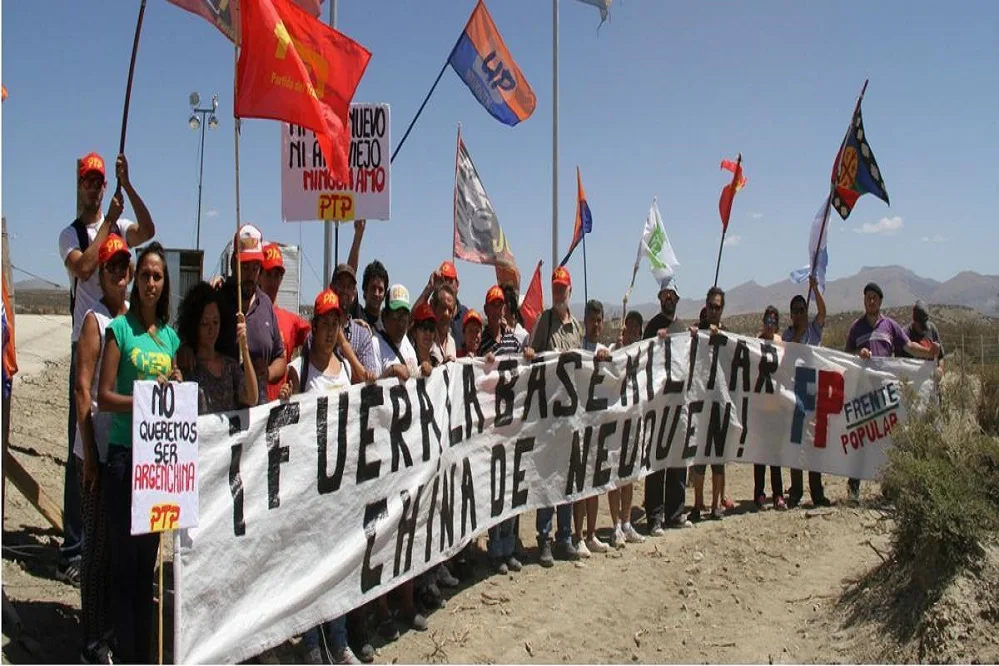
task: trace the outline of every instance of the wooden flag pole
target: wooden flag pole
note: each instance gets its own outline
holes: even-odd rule
[[[233,243],[233,253],[236,258],[236,295],[237,313],[242,315],[241,267],[239,241],[238,235],[240,227],[240,188],[239,165],[239,141],[240,119],[235,110],[238,98],[238,47],[234,41],[234,93],[233,97],[234,111],[234,135],[235,157],[235,197],[236,231]]]
[[[163,630],[164,587],[163,574],[164,561],[163,556],[163,540],[161,535],[158,550],[159,587],[158,614],[158,663],[160,666],[164,663],[163,658],[163,647],[164,643]]]
[[[728,223],[726,222],[723,227],[723,232],[721,236],[716,264],[716,271],[714,281],[714,286],[717,287],[720,270],[720,265],[725,237],[726,236]],[[739,153],[737,159],[736,166],[730,186],[733,188],[732,199],[734,205],[734,198],[740,170],[741,162],[741,153]],[[731,213],[731,208],[728,212]]]
[[[146,2],[146,0],[141,0],[135,31],[127,81],[122,121],[119,148],[119,154],[124,154],[127,125],[133,79],[138,47]],[[121,183],[117,180],[116,189],[116,197],[121,191]]]

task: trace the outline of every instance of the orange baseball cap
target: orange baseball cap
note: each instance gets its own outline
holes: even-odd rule
[[[275,243],[271,243],[263,246],[263,255],[262,270],[270,270],[274,268],[280,268],[284,269],[283,258],[279,245]]]
[[[102,157],[95,152],[91,152],[80,159],[78,178],[82,180],[87,175],[92,172],[99,173],[103,178],[105,175],[105,163]]]
[[[497,285],[493,285],[487,292],[485,302],[487,305],[496,301],[505,302],[505,296],[502,288]]]
[[[473,309],[469,309],[464,316],[462,320],[462,326],[463,330],[467,327],[469,323],[474,322],[478,322],[481,327],[483,323],[481,315],[477,311]]]
[[[437,318],[431,306],[424,302],[417,307],[413,313],[413,321],[416,323],[431,320],[436,322]]]
[[[329,313],[335,310],[342,312],[338,297],[333,290],[327,288],[321,292],[316,298],[314,305],[314,316],[321,316]]]
[[[445,261],[439,266],[438,272],[441,277],[458,280],[456,268],[453,262],[449,261]]]
[[[123,253],[128,256],[130,253],[127,244],[123,238],[116,234],[111,233],[99,248],[98,260],[101,265],[107,264],[116,256]]]
[[[561,285],[571,287],[571,277],[569,271],[564,267],[560,266],[553,271],[552,278],[552,283]]]

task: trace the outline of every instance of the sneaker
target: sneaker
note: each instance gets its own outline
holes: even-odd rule
[[[547,538],[538,540],[539,553],[538,564],[544,568],[549,568],[555,565],[550,542]]]
[[[711,510],[709,518],[714,521],[719,521],[723,519],[724,513],[721,508],[715,508]]]
[[[695,508],[688,514],[687,521],[693,524],[698,523],[702,520],[702,516],[701,509]]]
[[[800,504],[801,500],[801,495],[789,494],[786,501],[788,509],[793,509],[797,508]]]
[[[612,534],[609,542],[610,546],[616,549],[624,548],[626,543],[626,537],[622,527],[617,526]]]
[[[390,617],[383,620],[378,627],[378,633],[385,641],[392,642],[398,640],[400,634],[396,625],[392,618]]]
[[[835,505],[833,501],[829,499],[824,496],[820,496],[820,497],[813,499],[813,505],[818,508],[820,507],[824,508],[827,507],[831,507]]]
[[[755,509],[757,512],[764,510],[766,500],[765,495],[761,494],[762,495],[757,496],[754,501]]]
[[[431,583],[419,589],[419,598],[422,604],[429,610],[434,610],[443,607],[443,596],[440,590],[436,584]]]
[[[851,487],[848,490],[848,499],[851,504],[859,505],[860,501],[860,491],[859,487],[855,488]]]
[[[778,511],[786,511],[788,507],[783,497],[778,495],[774,500],[774,509]]]
[[[583,556],[579,549],[569,540],[556,542],[554,549],[554,554],[558,559],[568,561],[577,561]]]
[[[730,510],[734,509],[736,505],[735,505],[734,501],[729,498],[723,498],[721,503],[722,507],[726,510]]]
[[[334,654],[333,660],[333,664],[361,664],[362,662],[354,653],[349,646],[345,646],[343,649]]]
[[[371,663],[374,661],[375,653],[374,647],[368,642],[364,642],[358,651],[353,652],[362,663]]]
[[[498,558],[494,560],[494,569],[497,574],[502,575],[507,575],[509,572],[509,568],[506,562]]]
[[[436,579],[439,584],[445,587],[452,588],[459,587],[460,581],[453,575],[445,564],[438,565]]]
[[[580,558],[590,558],[592,554],[584,540],[580,539],[575,543],[575,547],[577,551]]]
[[[506,564],[509,571],[514,572],[521,572],[523,564],[514,556],[510,556],[507,560]]]
[[[691,528],[694,526],[692,521],[684,517],[680,517],[680,518],[673,520],[668,521],[666,525],[668,529],[678,529]],[[698,511],[698,520],[700,516]]]
[[[103,642],[98,642],[84,647],[80,658],[82,664],[113,664],[111,649]]]
[[[305,663],[313,665],[323,665],[323,660],[320,648],[317,646],[309,649],[305,656]]]
[[[606,553],[611,549],[607,544],[603,542],[594,534],[589,536],[586,540],[585,544],[588,550],[592,553]]]
[[[426,618],[422,614],[415,612],[407,618],[411,629],[421,632],[427,631],[428,627]]]
[[[55,575],[56,580],[78,588],[80,587],[81,569],[81,557],[76,557],[60,564],[57,568]]]
[[[654,537],[662,537],[665,533],[661,520],[657,519],[653,519],[649,524],[648,535]]]
[[[633,525],[629,524],[623,529],[625,539],[627,543],[645,543],[645,538],[636,531]]]

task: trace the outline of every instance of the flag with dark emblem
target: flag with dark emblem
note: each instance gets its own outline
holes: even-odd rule
[[[848,217],[857,201],[863,194],[871,193],[889,205],[889,199],[882,175],[867,139],[863,124],[861,106],[862,96],[859,100],[851,123],[835,161],[832,173],[832,198],[831,205],[844,220]]]

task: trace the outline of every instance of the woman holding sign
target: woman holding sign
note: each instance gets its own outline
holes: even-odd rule
[[[180,373],[174,367],[174,357],[180,343],[176,332],[168,325],[170,280],[163,248],[158,242],[153,242],[142,251],[137,259],[136,278],[131,292],[129,313],[117,316],[108,325],[102,359],[97,404],[101,412],[112,412],[104,496],[111,540],[111,600],[116,659],[125,663],[150,661],[153,611],[153,576],[159,542],[158,533],[131,536],[132,470],[132,403],[133,383],[140,380],[181,381]]]
[[[110,414],[99,412],[97,408],[98,385],[105,329],[114,317],[125,314],[128,310],[127,289],[132,277],[131,256],[123,238],[112,232],[98,250],[98,279],[103,297],[84,316],[76,354],[76,371],[74,393],[76,404],[77,429],[73,452],[76,456],[82,499],[81,507],[85,535],[82,557],[81,594],[81,609],[84,644],[81,660],[87,663],[108,663],[110,630],[110,555],[107,513],[101,503],[102,487],[105,476],[103,467],[107,460]]]
[[[246,381],[246,377],[256,377],[247,342],[247,330],[243,313],[237,313],[236,336],[242,362],[242,368],[236,360],[218,352],[216,348],[221,323],[219,305],[220,293],[205,282],[200,282],[190,289],[180,305],[177,325],[181,342],[195,351],[195,364],[188,374],[187,380],[198,382],[199,404],[198,414],[232,411],[240,406],[255,406],[258,402],[258,385],[256,381]]]
[[[782,344],[782,338],[779,332],[779,313],[775,306],[769,305],[765,310],[762,321],[763,326],[758,337],[765,340]],[[778,465],[770,467],[771,479],[772,499],[774,510],[785,511],[787,507],[783,491],[782,468]],[[754,464],[754,504],[757,511],[763,510],[766,500],[764,489],[766,473],[766,466],[761,464]]]

